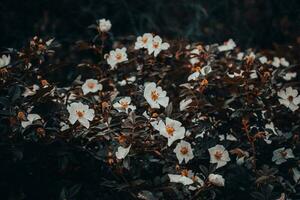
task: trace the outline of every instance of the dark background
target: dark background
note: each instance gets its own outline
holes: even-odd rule
[[[0,0],[0,20],[1,28],[0,47],[21,47],[31,37],[35,35],[42,36],[55,36],[59,42],[74,42],[74,40],[86,37],[88,33],[87,28],[90,24],[95,23],[95,20],[103,17],[111,20],[113,25],[112,30],[115,36],[136,35],[146,32],[154,32],[162,36],[174,39],[180,39],[185,38],[193,41],[216,42],[220,42],[231,37],[237,41],[241,46],[248,47],[253,47],[272,48],[274,44],[289,44],[297,42],[297,38],[300,34],[300,0]]]

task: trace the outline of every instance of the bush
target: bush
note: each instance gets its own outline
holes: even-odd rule
[[[89,27],[97,33],[94,39],[77,41],[70,49],[61,46],[58,41],[50,38],[42,39],[34,36],[27,46],[19,50],[7,49],[0,60],[1,78],[0,107],[1,125],[1,185],[3,199],[208,199],[274,199],[299,198],[299,111],[300,97],[298,93],[299,87],[297,74],[299,70],[294,57],[288,53],[288,59],[278,57],[271,51],[255,51],[248,49],[242,52],[231,39],[220,45],[216,44],[206,45],[202,43],[189,44],[185,41],[166,41],[152,34],[145,34],[136,38],[126,37],[114,42],[109,32],[111,25],[109,21],[103,20]]]

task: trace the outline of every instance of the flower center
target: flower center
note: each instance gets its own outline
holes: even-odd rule
[[[188,176],[188,170],[185,169],[181,171],[181,176],[189,177]]]
[[[223,153],[220,151],[216,151],[214,155],[216,159],[217,160],[221,160]]]
[[[151,97],[153,101],[156,101],[158,99],[159,95],[157,91],[155,90],[153,91],[151,91]]]
[[[175,130],[172,126],[167,125],[166,128],[166,132],[169,134],[167,135],[173,136],[173,134]]]
[[[294,97],[293,96],[289,96],[288,99],[288,101],[292,102]]]
[[[146,44],[148,40],[148,38],[147,37],[143,37],[142,40],[143,43]]]
[[[281,156],[285,158],[287,156],[287,152],[286,151],[282,151],[280,152]]]
[[[84,111],[76,111],[77,116],[80,118],[82,118],[84,115]]]
[[[93,89],[95,87],[95,83],[91,82],[90,82],[87,84],[88,88]]]
[[[120,103],[123,109],[129,108],[127,107],[129,106],[128,102],[124,101],[121,101]]]
[[[116,55],[116,59],[119,60],[123,59],[122,58],[122,54],[121,53],[117,53]]]
[[[186,155],[188,152],[189,151],[187,147],[182,147],[180,150],[181,154]]]
[[[159,47],[159,43],[157,42],[153,42],[153,48],[157,49]]]

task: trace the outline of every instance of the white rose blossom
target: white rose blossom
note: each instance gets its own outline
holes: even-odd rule
[[[71,124],[75,124],[76,121],[79,121],[84,127],[89,128],[90,124],[89,120],[90,121],[92,121],[94,117],[94,111],[93,109],[89,109],[89,105],[85,105],[80,102],[78,103],[75,102],[71,104],[67,108],[67,109],[69,113],[69,120]]]
[[[219,168],[225,166],[230,160],[229,154],[227,150],[225,149],[223,145],[219,145],[219,144],[213,147],[208,149],[210,156],[210,163],[215,164],[213,163],[217,163],[217,167],[215,168]]]
[[[199,57],[198,59],[198,55],[200,55],[200,50],[197,48],[193,49],[190,53],[190,57],[189,62],[192,63],[190,64],[194,66],[195,64],[200,62]]]
[[[213,184],[214,185],[221,187],[224,187],[225,183],[225,180],[221,175],[217,174],[209,174],[208,178],[209,182]]]
[[[263,64],[267,63],[268,61],[267,57],[265,56],[263,56],[259,58],[260,63]]]
[[[107,32],[111,29],[112,25],[110,21],[111,20],[107,20],[103,18],[103,19],[98,20],[98,26],[100,31],[103,32]]]
[[[129,97],[125,97],[123,98],[122,98],[117,102],[113,104],[113,107],[119,111],[120,112],[124,112],[128,113],[129,110],[134,111],[136,108],[136,106],[130,105],[131,103],[131,98]]]
[[[148,48],[148,46],[152,44],[153,36],[151,33],[144,33],[143,36],[139,36],[137,37],[137,41],[135,43],[135,47],[133,47],[137,50],[138,49],[144,48]]]
[[[117,158],[118,159],[120,160],[125,158],[128,154],[130,150],[131,146],[132,145],[128,146],[129,147],[125,148],[121,146],[119,146],[117,152],[115,154]]]
[[[166,50],[170,47],[169,43],[165,42],[162,42],[162,38],[161,40],[160,36],[155,36],[152,41],[153,42],[149,43],[147,49],[148,49],[148,53],[150,56],[153,52],[154,54],[155,58],[162,50]]]
[[[109,53],[109,54],[106,59],[107,59],[107,63],[110,65],[112,69],[115,69],[117,64],[120,63],[124,62],[128,60],[126,50],[127,50],[124,46],[122,49],[118,48],[114,50],[111,50]]]
[[[82,86],[82,90],[84,95],[88,94],[89,93],[94,93],[98,91],[101,91],[103,88],[102,84],[98,83],[98,81],[94,79],[87,79],[83,85]]]
[[[188,170],[184,169],[186,170],[182,170],[181,174],[168,174],[168,176],[170,180],[170,182],[176,183],[180,183],[184,185],[190,185],[196,182],[200,184],[200,186],[203,186],[204,184],[203,180],[202,180],[191,171],[193,170]]]
[[[293,87],[288,87],[284,90],[285,89],[281,89],[277,94],[280,98],[279,99],[280,104],[281,104],[285,106],[290,109],[290,110],[294,112],[295,111],[299,108],[298,104],[300,103],[300,95],[298,95],[298,91],[297,90],[292,88]]]
[[[164,107],[168,107],[167,106],[169,102],[169,97],[166,96],[166,91],[163,91],[161,87],[159,85],[158,88],[154,82],[152,82],[147,84],[146,85],[144,91],[144,96],[147,101],[151,107],[152,108],[160,108],[160,105]]]
[[[181,139],[183,139],[185,135],[185,129],[179,121],[171,119],[167,117],[166,119],[166,123],[163,122],[163,120],[160,120],[156,126],[155,124],[155,122],[153,127],[160,132],[160,134],[168,139],[168,146],[171,146],[174,141]]]
[[[177,145],[175,149],[174,148],[174,153],[176,153],[176,156],[179,162],[180,165],[183,161],[184,159],[185,163],[188,163],[188,161],[194,158],[193,151],[192,147],[191,149],[191,144],[183,140],[181,140]]]
[[[285,149],[284,147],[277,149],[273,151],[273,155],[272,160],[274,162],[278,165],[279,165],[287,161],[287,159],[292,158],[294,158],[294,153],[293,155],[292,149],[288,148],[289,149]]]
[[[5,56],[7,55],[2,55],[2,57],[0,59],[0,68],[5,67],[10,64],[11,57],[9,56],[11,55]]]

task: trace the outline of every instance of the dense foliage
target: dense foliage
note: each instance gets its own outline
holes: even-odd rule
[[[300,170],[299,165],[300,147],[299,134],[300,114],[299,77],[299,67],[291,53],[287,59],[275,54],[271,51],[254,51],[250,49],[243,51],[230,39],[222,45],[197,43],[189,44],[185,41],[166,41],[153,34],[145,34],[136,38],[128,37],[113,42],[110,32],[111,24],[106,19],[88,27],[95,32],[95,37],[90,40],[79,40],[69,49],[63,49],[59,43],[59,39],[44,39],[33,37],[23,49],[6,49],[0,61],[1,76],[0,91],[0,146],[1,150],[0,181],[1,194],[4,199],[216,199],[300,199],[299,186]]]

